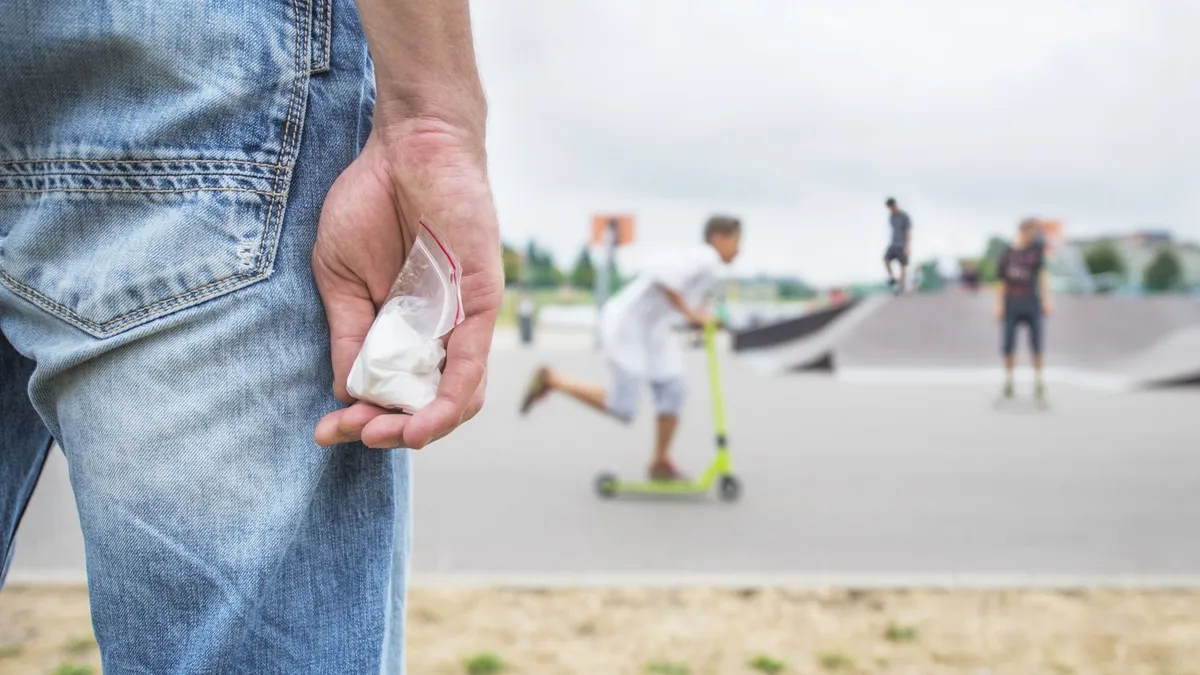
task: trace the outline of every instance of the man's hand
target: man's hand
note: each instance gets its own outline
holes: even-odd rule
[[[417,119],[394,125],[376,127],[362,153],[335,182],[325,200],[312,257],[314,276],[330,323],[334,394],[339,400],[353,405],[325,416],[317,425],[314,437],[321,446],[360,440],[373,448],[420,448],[447,434],[476,414],[483,405],[488,352],[504,287],[497,220],[487,178],[482,143],[474,133],[438,119]],[[462,263],[461,288],[465,319],[448,337],[446,364],[436,399],[413,417],[351,400],[346,389],[346,378],[375,317],[402,266],[422,216],[443,236]]]
[[[1004,306],[997,304],[994,308],[994,318],[998,321],[1002,321],[1004,317]]]
[[[1048,317],[1052,315],[1053,311],[1053,303],[1048,299],[1042,299],[1041,304],[1041,312],[1044,317]]]

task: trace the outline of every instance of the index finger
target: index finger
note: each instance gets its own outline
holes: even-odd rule
[[[447,434],[460,424],[482,380],[485,371],[495,326],[495,311],[471,316],[453,330],[448,339],[446,363],[435,400],[415,414],[405,427],[404,434],[405,446],[414,449],[422,448],[430,442]]]

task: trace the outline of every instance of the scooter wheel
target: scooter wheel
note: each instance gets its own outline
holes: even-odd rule
[[[598,476],[595,482],[595,488],[599,496],[608,500],[616,495],[618,480],[616,476],[612,474],[606,473]]]
[[[735,501],[739,498],[741,490],[740,482],[733,475],[726,475],[721,478],[719,484],[719,493],[722,500],[730,502]]]

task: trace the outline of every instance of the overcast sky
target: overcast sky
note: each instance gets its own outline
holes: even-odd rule
[[[1200,2],[1191,0],[533,0],[476,0],[472,5],[478,55],[490,104],[490,168],[504,237],[519,244],[533,237],[551,247],[562,265],[572,261],[588,234],[590,215],[597,210],[633,211],[638,215],[639,241],[648,250],[696,240],[703,218],[716,210],[741,215],[748,229],[740,272],[794,273],[819,284],[877,277],[887,236],[885,197],[893,194],[913,217],[915,258],[977,253],[989,233],[1010,233],[1021,216],[1038,214],[1062,218],[1069,235],[1119,231],[1146,224],[1168,226],[1184,237],[1200,239]]]

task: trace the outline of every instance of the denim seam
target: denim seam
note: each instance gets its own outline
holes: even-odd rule
[[[286,209],[285,187],[290,183],[291,174],[290,167],[294,161],[295,137],[299,135],[302,125],[300,119],[295,120],[295,131],[293,131],[293,116],[303,118],[303,96],[297,105],[297,96],[308,83],[310,71],[308,50],[304,47],[311,42],[311,5],[305,5],[309,11],[301,13],[296,0],[292,0],[293,24],[295,30],[296,74],[286,113],[287,117],[280,152],[275,164],[289,167],[286,172],[276,172],[271,191],[277,193],[268,209],[268,227],[259,243],[260,264],[258,268],[264,272],[273,266],[278,239]],[[282,179],[284,183],[282,188],[278,182]],[[278,210],[278,218],[274,215]]]
[[[305,46],[310,40],[311,28],[308,13],[301,14],[296,0],[291,0],[295,50],[294,64],[295,72],[285,114],[285,125],[279,154],[274,164],[236,160],[138,160],[120,159],[98,160],[67,159],[9,160],[0,161],[0,168],[13,167],[23,164],[46,164],[75,162],[83,164],[135,164],[142,163],[177,164],[191,162],[208,162],[270,168],[271,190],[267,191],[230,187],[193,187],[169,190],[68,188],[59,190],[0,188],[0,192],[40,193],[53,192],[152,193],[178,193],[211,191],[252,193],[269,198],[264,228],[258,243],[259,264],[248,274],[237,273],[101,322],[86,319],[74,311],[0,270],[0,282],[22,298],[98,338],[110,337],[128,328],[177,310],[191,306],[268,278],[273,265],[279,236],[286,208],[286,188],[290,182],[295,151],[303,114],[303,98],[297,99],[309,81],[309,54]],[[6,178],[13,178],[14,172],[5,170]]]
[[[244,188],[216,187],[198,187],[171,189],[119,189],[55,187],[53,188],[0,188],[0,193],[48,194],[53,193],[89,193],[112,194],[177,194],[197,192],[230,192],[255,194],[274,198],[280,196],[284,193],[276,192],[269,192]]]
[[[72,324],[100,337],[107,337],[116,333],[147,315],[151,315],[196,301],[202,301],[228,290],[240,287],[237,282],[247,285],[262,278],[261,272],[251,275],[236,275],[217,280],[199,288],[157,302],[124,314],[102,323],[84,319],[72,310],[11,277],[6,273],[0,270],[0,279],[18,295]]]
[[[67,158],[39,158],[35,159],[0,160],[0,167],[25,164],[79,163],[84,164],[170,164],[201,163],[219,165],[226,164],[256,166],[277,169],[287,169],[286,165],[220,158],[174,158],[170,159],[152,158],[102,159]]]
[[[267,176],[228,171],[201,171],[181,173],[169,172],[141,172],[134,174],[107,174],[85,171],[71,171],[66,172],[19,174],[5,174],[0,171],[0,181],[8,179],[61,177],[74,177],[95,178],[112,177],[135,178],[208,177],[237,177],[251,179],[260,179],[265,180]]]
[[[334,0],[326,0],[325,37],[324,66],[324,70],[327,71],[331,68],[332,62],[332,47],[331,38],[333,26],[333,22],[332,7]]]
[[[331,63],[332,0],[314,0],[312,11],[312,38],[310,42],[310,48],[314,50],[311,60],[310,69],[313,74],[326,72],[330,71]]]
[[[7,188],[11,191],[60,191],[65,190],[104,189],[157,191],[172,191],[203,187],[251,190],[270,195],[276,190],[268,183],[288,167],[264,166],[256,168],[239,165],[226,165],[216,162],[150,162],[128,160],[100,165],[93,165],[86,161],[72,162],[75,166],[61,168],[42,162],[11,163],[6,167],[0,165],[0,190]]]

